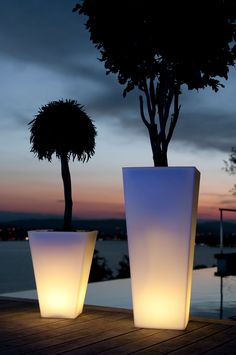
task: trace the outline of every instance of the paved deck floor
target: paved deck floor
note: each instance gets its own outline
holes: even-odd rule
[[[90,306],[85,306],[84,313],[74,320],[50,319],[40,318],[38,302],[31,302],[0,299],[0,354],[60,354],[64,353],[75,354],[128,354],[132,353],[145,354],[169,354],[182,355],[207,354],[215,355],[222,354],[227,355],[236,354],[236,322],[230,321],[217,321],[200,318],[192,318],[189,323],[187,329],[183,331],[169,330],[137,329],[133,324],[132,311]]]

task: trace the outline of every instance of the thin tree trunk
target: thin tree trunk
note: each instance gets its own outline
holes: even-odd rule
[[[142,95],[139,96],[140,112],[142,120],[148,130],[152,150],[154,165],[156,167],[168,167],[168,162],[167,153],[168,147],[178,120],[180,109],[179,101],[180,89],[180,84],[176,83],[164,71],[164,75],[160,77],[160,81],[156,83],[156,87],[154,87],[154,79],[150,78],[150,85],[148,85],[147,80],[143,82],[142,86],[139,88],[144,92],[146,99],[146,111],[145,113],[143,99]],[[174,112],[170,115],[170,111],[172,103],[174,104]],[[159,127],[157,126],[156,119],[157,113],[158,111]],[[170,123],[168,126],[168,119]]]
[[[164,166],[164,167],[168,166],[167,152],[167,148],[161,146],[157,131],[157,125],[155,124],[150,124],[148,128],[150,141],[152,150],[154,166],[157,167],[159,167]]]
[[[62,156],[61,154],[61,172],[63,181],[64,191],[65,210],[64,211],[64,221],[63,230],[65,230],[70,231],[72,227],[72,206],[73,208],[72,196],[71,179],[67,154],[63,154]]]
[[[158,156],[153,157],[154,161],[154,166],[157,167],[166,167],[168,166],[168,162],[167,153],[166,151],[161,151],[158,155]]]

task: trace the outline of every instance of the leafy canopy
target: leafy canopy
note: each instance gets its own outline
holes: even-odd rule
[[[143,80],[157,77],[165,71],[171,72],[179,87],[183,84],[187,85],[189,89],[197,89],[209,86],[216,92],[221,85],[220,78],[227,78],[229,65],[233,65],[236,57],[236,48],[235,44],[236,34],[236,0],[207,0],[189,1],[157,0],[83,0],[72,10],[88,16],[86,27],[90,32],[90,37],[95,46],[100,50],[101,56],[100,60],[104,62],[107,73],[117,73],[119,84],[126,84],[124,95],[135,87],[143,88]]]
[[[230,155],[228,161],[224,161],[225,165],[224,170],[231,175],[232,175],[236,174],[236,147],[232,147]],[[236,184],[234,184],[233,188],[229,191],[234,195],[236,195]]]
[[[55,153],[58,158],[65,154],[69,160],[72,156],[73,161],[76,157],[80,161],[84,162],[89,160],[95,153],[95,143],[96,129],[92,121],[78,102],[74,100],[60,100],[50,102],[40,108],[34,120],[29,123],[31,134],[30,141],[32,145],[31,151],[40,159],[46,159],[50,162],[54,153]]]

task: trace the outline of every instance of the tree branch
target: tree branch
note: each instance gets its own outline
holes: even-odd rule
[[[170,109],[174,94],[174,90],[172,88],[170,89],[169,90],[169,91],[167,95],[167,99],[165,104],[164,117],[165,123],[167,122],[169,115]]]
[[[154,79],[152,78],[150,78],[150,84],[149,86],[150,96],[152,108],[152,113],[155,118],[156,112],[156,99],[155,94]]]
[[[181,106],[180,104],[179,106],[179,90],[177,90],[174,96],[174,113],[172,114],[170,126],[169,131],[167,137],[167,145],[168,145],[172,137],[176,124],[178,119]]]
[[[149,91],[148,89],[146,80],[145,79],[144,86],[144,91],[146,98],[147,106],[150,119],[151,124],[154,124],[155,122],[155,107],[153,110],[153,108],[151,102]],[[154,103],[154,108],[155,106],[155,105]]]
[[[149,128],[149,124],[150,125],[146,118],[144,113],[143,102],[143,98],[140,94],[139,98],[140,108],[141,117],[143,122],[147,128]]]

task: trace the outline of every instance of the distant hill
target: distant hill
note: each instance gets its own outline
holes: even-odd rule
[[[0,214],[0,225],[9,225],[18,227],[26,229],[46,229],[61,228],[63,219],[60,217],[54,217],[46,216],[48,217],[37,215],[37,219],[33,214],[31,218],[31,216],[22,214],[21,218],[14,219],[14,214],[8,219],[1,222],[1,211]],[[126,230],[126,223],[125,219],[86,219],[81,220],[77,220],[73,221],[74,228],[87,229],[102,229],[105,233],[115,229],[118,230]],[[220,222],[213,220],[199,220],[197,223],[197,233],[211,233],[219,235],[220,227]],[[223,224],[225,234],[226,233],[236,233],[236,222],[226,220]]]
[[[0,227],[17,227],[25,230],[38,229],[60,229],[62,226],[63,220],[62,216],[33,214],[6,212],[0,212]],[[73,220],[73,226],[75,229],[94,230],[98,230],[98,237],[106,239],[127,239],[126,224],[125,219],[96,219],[88,220],[82,219],[84,220]],[[219,244],[220,226],[219,220],[198,220],[197,229],[196,242],[210,244],[214,245]],[[236,244],[236,221],[225,220],[223,224],[224,234],[224,240],[230,244]]]
[[[198,221],[197,226],[197,232],[200,233],[211,233],[218,236],[220,235],[220,221]],[[223,221],[223,230],[225,234],[234,233],[236,233],[236,220],[235,222],[226,220],[227,221]]]
[[[62,217],[52,214],[50,215],[34,213],[14,212],[4,211],[0,211],[0,224],[10,223],[8,224],[10,224],[17,221],[17,222],[24,221],[36,220],[51,219],[61,219]]]
[[[78,220],[73,221],[73,226],[75,229],[86,230],[98,230],[99,233],[98,237],[112,239],[126,239],[126,221],[123,219],[98,219],[96,220]],[[15,227],[27,230],[38,229],[60,229],[62,226],[62,218],[51,218],[43,219],[37,218],[35,219],[26,219],[14,220],[3,223],[0,222],[0,226],[4,226]]]

